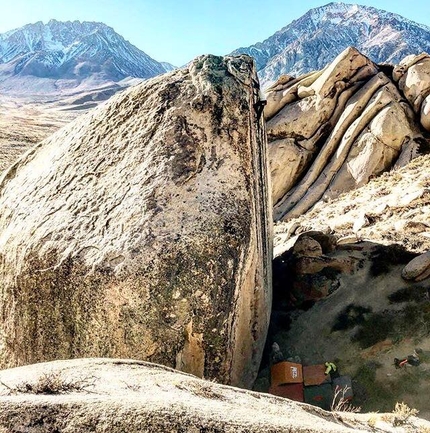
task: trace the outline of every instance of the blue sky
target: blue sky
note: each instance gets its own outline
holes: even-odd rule
[[[298,0],[161,0],[31,0],[2,1],[0,19],[0,33],[38,21],[46,22],[53,18],[60,21],[73,20],[100,21],[112,27],[120,34],[132,43],[158,61],[167,61],[180,67],[198,55],[208,53],[224,55],[241,46],[247,46],[265,39],[312,8],[324,5],[330,1]],[[345,3],[356,3],[375,7],[397,13],[417,22],[430,26],[430,0],[375,0],[373,1],[345,1]]]

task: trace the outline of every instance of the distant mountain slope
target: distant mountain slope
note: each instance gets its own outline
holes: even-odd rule
[[[80,86],[84,88],[94,88],[120,81],[128,77],[149,78],[172,69],[171,65],[159,63],[130,43],[105,24],[94,22],[60,22],[52,20],[45,24],[39,22],[0,34],[0,91],[11,93],[18,91],[25,93],[55,93]]]
[[[245,53],[253,56],[256,60],[261,80],[264,87],[273,82],[282,74],[287,74],[298,76],[313,70],[320,70],[335,58],[337,54],[349,46],[353,46],[376,63],[397,63],[407,55],[430,51],[430,28],[413,22],[398,15],[371,7],[333,2],[321,7],[311,10],[264,41],[248,47],[235,50],[233,54]]]

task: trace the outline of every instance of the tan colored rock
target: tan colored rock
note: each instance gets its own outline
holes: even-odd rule
[[[369,131],[381,142],[386,146],[398,152],[402,149],[402,145],[409,139],[421,136],[421,135],[414,118],[414,114],[408,105],[399,103],[400,95],[393,90],[393,101],[376,115],[369,124]]]
[[[267,122],[267,131],[269,139],[272,140],[289,137],[301,139],[307,139],[311,138],[322,124],[328,121],[336,105],[336,99],[331,99],[322,107],[319,106],[317,96],[312,96],[299,100],[290,104],[282,110],[275,116]]]
[[[407,99],[411,104],[415,112],[419,113],[422,102],[427,97],[430,92],[430,55],[424,55],[422,54],[410,60],[405,64],[400,64],[404,69],[403,75],[399,78],[398,83],[400,88]]]
[[[314,154],[309,150],[297,145],[294,139],[288,138],[281,140],[276,140],[270,143],[269,148],[269,158],[272,182],[272,200],[275,203],[294,185]]]
[[[318,257],[322,256],[323,253],[322,248],[318,241],[309,236],[300,236],[294,246],[293,251],[297,256]]]
[[[393,162],[399,154],[399,152],[383,143],[372,133],[366,132],[358,139],[356,145],[350,153],[345,167],[351,175],[354,183],[351,189],[366,184],[372,176],[378,175],[390,168]]]
[[[356,234],[348,236],[346,236],[342,237],[337,240],[337,244],[340,245],[346,245],[355,244],[361,241],[361,240]]]
[[[266,114],[269,143],[272,155],[271,166],[275,220],[296,218],[306,212],[320,200],[330,200],[345,192],[364,185],[372,178],[394,168],[403,167],[419,155],[422,145],[426,140],[422,134],[415,114],[391,80],[367,58],[350,46],[322,71],[306,76],[304,80],[290,81],[288,85],[277,83],[270,91],[272,105]],[[430,61],[430,56],[424,55],[408,58],[394,70],[394,75],[404,89],[409,100],[416,94],[420,93],[420,105],[428,94],[426,88],[427,61]],[[430,109],[423,102],[421,112],[421,123],[427,126]],[[304,159],[303,148],[308,151]]]
[[[392,99],[391,87],[385,86],[377,91],[367,105],[361,116],[354,121],[343,136],[334,156],[327,164],[319,176],[303,197],[297,204],[284,214],[283,219],[293,218],[302,214],[311,208],[324,194],[333,178],[335,177],[345,162],[350,151],[356,139],[366,126],[383,107],[389,104]]]
[[[353,47],[348,47],[337,56],[323,71],[323,72],[310,86],[321,99],[330,98],[335,94],[334,89],[341,90],[355,82],[376,75],[378,71],[375,65],[366,57]]]
[[[275,218],[280,217],[287,219],[296,217],[301,215],[313,206],[323,197],[334,198],[345,192],[367,183],[370,178],[379,174],[397,164],[404,165],[418,154],[414,152],[423,138],[412,118],[412,114],[407,106],[401,103],[401,96],[393,83],[389,82],[382,87],[378,88],[361,113],[344,132],[334,154],[330,161],[328,155],[316,160],[301,183],[275,209]],[[333,151],[336,142],[328,145]]]
[[[289,136],[297,136],[308,138],[314,135],[319,126],[329,120],[336,106],[338,96],[345,88],[349,87],[359,80],[376,74],[377,70],[374,64],[354,48],[350,47],[345,50],[326,68],[319,74],[314,74],[301,81],[298,90],[299,100],[286,106],[272,118],[267,111],[265,117],[269,118],[267,125],[268,135],[279,138]],[[308,87],[308,92],[304,89]],[[310,81],[309,85],[306,81]],[[269,100],[268,105],[270,110]]]
[[[307,257],[303,256],[298,259],[295,268],[296,273],[300,275],[309,274],[315,274],[321,271],[326,268],[330,268],[340,272],[347,273],[352,273],[355,269],[357,265],[357,261],[353,259],[349,258],[334,258],[326,256],[316,257]]]
[[[416,63],[428,57],[428,53],[422,53],[418,55],[411,54],[400,61],[399,65],[396,65],[393,70],[393,79],[396,83],[397,82],[401,79],[408,69]]]
[[[140,358],[179,368],[222,382],[251,387],[259,367],[270,315],[271,295],[270,197],[268,190],[266,148],[263,122],[258,123],[254,107],[258,93],[253,84],[258,78],[250,57],[228,57],[202,56],[193,61],[189,67],[145,82],[113,98],[108,104],[77,120],[33,149],[5,173],[0,183],[2,213],[0,217],[1,290],[0,365],[11,366],[61,358],[101,356]]]
[[[428,131],[430,131],[430,95],[428,95],[423,101],[420,112],[420,122],[423,127]]]
[[[390,169],[401,154],[402,148],[422,136],[413,119],[412,109],[396,101],[400,95],[395,95],[392,102],[380,111],[371,121],[351,148],[345,163],[341,168],[325,194],[331,198],[336,197],[341,193],[364,185],[373,177],[377,176]],[[402,166],[411,160],[412,155],[406,161],[402,161]]]
[[[302,148],[312,153],[313,157],[319,152],[318,145],[336,125],[340,117],[344,114],[345,106],[351,97],[361,86],[363,81],[378,73],[377,69],[373,63],[354,48],[348,48],[337,57],[328,67],[323,70],[305,77],[294,85],[290,82],[289,87],[283,88],[281,84],[274,85],[268,95],[268,107],[265,114],[268,119],[267,127],[269,142],[274,154],[282,154],[285,158],[270,158],[275,165],[271,169],[272,173],[273,197],[274,203],[278,203],[275,209],[275,217],[282,213],[288,204],[284,205],[285,197],[296,181],[309,167],[309,155],[304,159]],[[320,159],[323,166],[328,163],[329,152],[325,152],[325,156]],[[285,152],[285,147],[283,140],[289,140],[289,153]],[[278,151],[276,147],[280,145],[284,147]],[[299,190],[306,191],[304,184]],[[297,191],[295,196],[303,194]],[[287,97],[287,93],[292,96]]]
[[[407,280],[420,281],[429,277],[430,275],[430,251],[420,255],[412,260],[406,265],[402,271],[402,277]]]
[[[367,227],[365,226],[369,225],[369,220],[365,214],[363,212],[356,220],[354,223],[353,228],[353,232],[356,233],[364,227]]]
[[[279,80],[266,90],[267,104],[264,109],[264,115],[266,119],[270,119],[280,111],[285,105],[298,99],[298,91],[299,87],[305,87],[312,83],[323,71],[316,72],[313,72],[292,80],[286,80],[282,75]]]
[[[79,433],[88,431],[118,433],[175,433],[181,431],[189,433],[210,432],[234,433],[239,432],[258,433],[272,431],[282,433],[339,433],[368,432],[371,415],[341,413],[333,414],[311,406],[267,394],[242,390],[199,379],[155,364],[124,359],[78,359],[66,361],[59,361],[17,368],[0,372],[0,406],[0,432],[51,433],[55,431],[71,433]],[[414,417],[408,421],[406,433],[430,426],[428,422]],[[380,432],[393,432],[390,428],[381,427]],[[48,394],[48,388],[56,391]]]
[[[290,209],[301,200],[312,185],[320,175],[338,146],[342,138],[348,129],[356,119],[360,116],[374,94],[381,87],[389,82],[388,78],[383,74],[378,74],[370,80],[352,96],[345,92],[341,93],[351,97],[350,100],[344,101],[345,106],[339,105],[342,110],[341,115],[323,146],[301,182],[287,195],[279,202],[274,200],[275,206],[274,213],[275,219],[281,218]]]

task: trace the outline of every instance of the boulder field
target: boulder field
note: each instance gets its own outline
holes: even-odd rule
[[[275,220],[289,220],[304,214],[321,200],[333,199],[343,193],[364,185],[372,178],[394,167],[402,167],[426,149],[428,141],[425,137],[428,120],[427,96],[430,88],[429,56],[425,54],[407,59],[395,68],[387,65],[376,65],[354,48],[349,47],[324,69],[296,78],[283,75],[267,92],[266,114]]]

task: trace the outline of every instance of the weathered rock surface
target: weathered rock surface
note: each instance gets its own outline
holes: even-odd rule
[[[407,280],[422,281],[430,276],[430,250],[429,252],[424,253],[410,261],[404,268],[402,272],[402,277]]]
[[[329,413],[317,408],[266,394],[241,390],[210,382],[157,365],[140,361],[103,359],[79,359],[81,360],[58,361],[11,369],[0,372],[0,431],[5,432],[51,433],[56,430],[70,433],[88,431],[118,433],[148,432],[155,433],[174,432],[207,433],[236,432],[249,433],[272,432],[323,433],[372,431],[368,415],[341,413]],[[402,432],[413,432],[430,424],[415,417],[402,427]],[[386,422],[381,416],[378,422],[372,422],[382,432],[397,432],[389,421],[392,415],[384,414]]]
[[[256,72],[251,58],[202,56],[191,63],[189,68],[150,80],[111,99],[108,104],[77,120],[44,141],[25,155],[4,174],[0,184],[0,268],[1,288],[0,364],[5,367],[63,358],[100,356],[137,358],[156,362],[223,382],[247,387],[251,386],[259,366],[270,314],[271,294],[270,199],[268,193],[264,123],[258,122],[254,107],[258,97]]]
[[[398,84],[403,93],[411,105],[420,120],[421,124],[426,130],[430,131],[430,118],[428,98],[430,94],[430,55],[426,53],[408,56],[400,62],[400,64],[394,68],[393,74],[393,78]]]
[[[368,59],[351,46],[343,52],[323,70],[290,80],[281,79],[270,88],[267,96],[268,102],[265,111],[267,122],[275,220],[292,218],[302,215],[323,198],[332,199],[347,191],[364,185],[373,177],[396,166],[402,166],[418,155],[419,145],[425,141],[414,113],[390,78]],[[418,87],[411,85],[412,90]],[[425,104],[424,111],[428,111]]]
[[[302,235],[297,240],[293,247],[293,251],[297,256],[318,257],[322,256],[323,252],[321,244],[317,240],[310,236]]]

